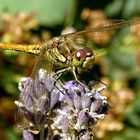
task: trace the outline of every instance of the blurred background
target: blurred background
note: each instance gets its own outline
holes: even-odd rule
[[[11,42],[28,44],[41,42],[42,43],[50,39],[54,36],[59,36],[64,29],[72,28],[77,31],[96,26],[97,25],[108,19],[125,19],[123,20],[133,19],[140,16],[140,0],[108,0],[104,1],[100,0],[38,0],[6,0],[4,1],[0,1],[0,42]],[[104,49],[105,51],[96,56],[95,69],[93,73],[97,73],[97,75],[101,81],[107,84],[109,88],[104,93],[113,107],[110,111],[105,120],[99,122],[93,129],[97,140],[136,140],[140,140],[140,67],[140,24],[129,28],[128,32],[124,35],[115,36],[114,45],[112,40],[110,45],[116,46],[109,49]],[[22,53],[14,51],[6,51],[0,50],[0,138],[3,140],[17,140],[21,138],[21,134],[17,129],[15,123],[15,117],[16,107],[13,101],[19,97],[18,83],[21,77],[25,76],[29,76],[33,68],[35,61],[35,56],[26,53]],[[98,40],[99,42],[106,43],[110,42],[111,38],[109,34],[105,34],[106,40]]]

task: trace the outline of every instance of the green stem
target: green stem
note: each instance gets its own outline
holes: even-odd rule
[[[44,140],[44,130],[45,130],[43,126],[40,130],[40,140]]]

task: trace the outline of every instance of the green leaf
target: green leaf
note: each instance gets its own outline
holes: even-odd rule
[[[74,0],[59,0],[61,1],[55,0],[3,0],[5,1],[0,1],[0,19],[2,16],[2,14],[5,10],[9,12],[10,13],[14,14],[18,12],[35,12],[37,16],[37,18],[40,24],[44,24],[49,26],[53,26],[59,24],[61,24],[66,21],[69,15],[71,16],[71,18],[75,15],[73,15],[69,13],[76,8],[73,6],[77,6],[75,5],[76,1]]]

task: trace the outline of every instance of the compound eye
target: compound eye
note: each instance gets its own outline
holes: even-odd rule
[[[93,55],[93,51],[89,48],[83,48],[81,49],[80,49],[76,52],[75,57],[78,61],[83,60],[85,60],[87,56],[88,57],[89,57]]]
[[[85,59],[86,55],[84,51],[84,49],[80,49],[76,52],[75,57],[75,58],[79,61],[83,59]]]
[[[88,48],[84,48],[83,50],[85,53],[87,58],[88,57],[89,57],[93,55],[93,53],[92,49]]]

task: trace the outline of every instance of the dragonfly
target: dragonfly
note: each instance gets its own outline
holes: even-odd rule
[[[79,75],[88,70],[92,69],[95,63],[95,59],[96,55],[94,48],[94,46],[97,46],[100,39],[103,39],[107,36],[103,36],[107,33],[108,34],[109,33],[112,37],[118,30],[123,28],[128,27],[135,25],[140,24],[140,19],[135,19],[137,20],[130,20],[126,21],[122,20],[111,20],[110,23],[106,23],[94,28],[87,29],[82,31],[65,34],[57,37],[55,37],[48,41],[44,43],[40,44],[25,44],[5,43],[1,42],[0,45],[0,49],[5,50],[12,50],[30,53],[38,56],[31,76],[35,79],[38,72],[40,68],[46,69],[48,73],[49,71],[54,73],[55,75],[59,75],[61,76],[64,72],[71,71],[73,74],[76,80],[81,83],[78,78],[77,75]],[[34,112],[37,113],[37,109],[34,107],[35,103],[36,102],[32,101],[31,104],[33,107]],[[17,104],[19,107],[19,112],[20,112],[20,103],[22,103],[22,99],[24,99],[24,95],[19,102]],[[23,94],[28,89],[30,85],[29,85],[24,89]],[[28,101],[24,101],[27,102],[28,105]],[[22,113],[20,113],[22,117]]]
[[[40,44],[24,44],[4,43],[0,42],[0,49],[7,50],[13,50],[17,51],[26,52],[37,55],[37,60],[33,70],[33,74],[31,75],[35,75],[36,72],[39,68],[44,67],[49,71],[50,69],[50,72],[58,70],[56,73],[61,75],[62,74],[67,71],[71,71],[73,74],[76,80],[78,81],[77,75],[82,73],[92,68],[95,62],[95,56],[94,47],[91,46],[97,46],[97,41],[95,40],[99,40],[101,38],[105,38],[104,33],[108,33],[113,36],[118,30],[123,28],[132,26],[138,24],[140,24],[140,20],[138,19],[135,19],[131,20],[127,20],[129,21],[121,20],[110,20],[110,22],[108,22],[95,28],[91,28],[86,30],[66,34],[56,37],[55,37],[48,41],[44,43]]]

